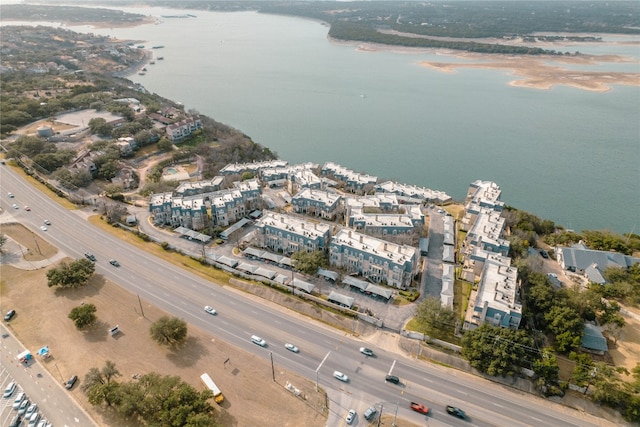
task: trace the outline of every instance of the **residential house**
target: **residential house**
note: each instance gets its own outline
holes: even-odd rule
[[[583,333],[580,346],[582,350],[595,354],[604,355],[608,350],[608,346],[606,338],[603,335],[600,327],[587,321],[584,326]]]
[[[618,267],[626,269],[635,264],[640,262],[640,258],[630,256],[615,252],[589,249],[581,242],[571,247],[559,247],[555,249],[557,260],[560,265],[563,269],[583,275],[595,283],[602,283],[604,270],[609,267]]]

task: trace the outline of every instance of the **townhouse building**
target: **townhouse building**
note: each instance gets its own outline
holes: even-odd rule
[[[522,318],[522,308],[517,280],[517,269],[513,267],[487,259],[484,264],[482,276],[478,285],[478,290],[472,293],[462,329],[470,330],[474,329],[486,322],[494,326],[505,328],[518,329]]]
[[[338,210],[341,206],[342,196],[339,194],[326,191],[309,188],[303,188],[300,192],[293,196],[291,203],[294,212],[298,213],[311,215],[321,217],[330,220],[334,219]]]
[[[430,189],[413,185],[401,184],[392,181],[388,181],[376,185],[375,188],[376,193],[388,193],[395,194],[402,203],[409,204],[415,204],[430,203],[443,204],[451,201],[453,199],[444,192]]]
[[[344,198],[345,214],[347,219],[353,215],[358,215],[364,213],[390,213],[399,212],[400,208],[399,202],[395,194],[374,194],[376,195],[360,196],[347,196]]]
[[[207,208],[202,197],[198,196],[192,196],[190,197],[173,197],[171,201],[171,222],[173,226],[179,226],[194,230],[198,230],[203,229],[209,225],[209,218],[207,212]]]
[[[404,289],[411,285],[412,280],[418,270],[419,253],[416,248],[404,245],[398,245],[348,229],[341,229],[331,240],[329,252],[330,256],[330,264],[335,267],[342,268],[351,273],[356,273],[375,283],[386,282],[389,286]]]
[[[406,206],[406,214],[394,213],[389,214],[375,213],[367,213],[363,210],[357,209],[352,209],[347,221],[349,226],[357,230],[362,230],[370,235],[385,236],[393,236],[420,232],[425,223],[424,216],[419,207],[420,206]]]
[[[167,125],[165,130],[168,139],[173,142],[178,142],[197,130],[202,128],[202,123],[201,119],[197,116],[192,116],[194,117],[189,117],[178,122]]]
[[[254,176],[259,176],[261,170],[266,169],[285,168],[288,164],[288,162],[281,160],[272,160],[268,161],[245,163],[239,163],[229,164],[220,170],[220,174],[224,176],[237,174],[241,175],[245,172],[250,172],[254,174]]]
[[[180,226],[194,230],[198,230],[211,225],[225,227],[245,217],[252,210],[262,206],[261,187],[258,181],[255,179],[246,181],[233,183],[235,188],[209,192],[188,194],[188,192],[206,188],[211,181],[201,182],[201,185],[183,187],[183,193],[175,194],[171,192],[151,195],[149,207],[154,223],[160,225],[168,225],[174,227]]]
[[[332,162],[328,162],[323,165],[321,171],[322,175],[329,175],[345,183],[345,188],[350,191],[355,193],[362,194],[367,190],[369,186],[373,189],[373,186],[376,184],[378,177],[355,172],[338,164]]]
[[[266,211],[262,217],[255,224],[257,230],[255,243],[259,246],[278,253],[289,255],[302,250],[307,251],[327,251],[329,246],[331,226],[320,222],[314,222],[294,216],[278,213],[271,211]]]
[[[187,196],[198,194],[213,192],[221,190],[224,183],[224,177],[220,176],[217,176],[209,180],[203,180],[191,182],[192,181],[182,181],[179,185],[174,191],[174,194],[178,195]]]
[[[489,209],[483,208],[476,217],[474,222],[467,232],[463,245],[465,252],[474,248],[472,247],[479,247],[486,250],[504,255],[508,255],[510,243],[507,239],[503,238],[505,219],[501,217],[501,213]]]
[[[319,165],[311,162],[306,163],[293,165],[282,167],[261,169],[259,172],[260,178],[264,185],[271,187],[279,187],[286,186],[289,192],[293,194],[299,191],[303,188],[321,189],[323,183],[321,178],[316,175],[313,171],[318,169]]]

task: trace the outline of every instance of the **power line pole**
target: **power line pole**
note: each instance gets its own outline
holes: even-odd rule
[[[274,382],[276,382],[275,375],[275,371],[274,367],[273,356],[272,352],[270,352],[270,356],[272,372],[272,377]]]

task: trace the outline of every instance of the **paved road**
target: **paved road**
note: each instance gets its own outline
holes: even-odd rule
[[[144,252],[91,225],[79,214],[66,210],[31,187],[10,169],[2,169],[0,205],[8,210],[12,202],[5,194],[11,190],[21,205],[28,204],[34,209],[28,213],[21,209],[11,213],[21,222],[33,229],[70,256],[81,257],[86,249],[97,256],[96,271],[139,296],[143,300],[208,331],[214,338],[223,340],[268,359],[272,351],[275,364],[318,382],[329,393],[331,414],[327,426],[340,425],[349,406],[361,411],[372,404],[381,402],[386,408],[397,402],[399,416],[411,419],[420,424],[427,421],[425,417],[407,409],[409,400],[418,400],[433,408],[433,414],[428,417],[429,425],[471,425],[444,414],[443,407],[447,404],[459,405],[468,413],[473,425],[484,426],[502,425],[519,426],[581,426],[614,425],[603,420],[574,411],[527,394],[521,394],[475,377],[427,363],[421,363],[379,347],[373,342],[366,344],[378,354],[378,358],[367,358],[358,352],[362,340],[332,329],[282,308],[206,280]],[[383,378],[389,371],[399,376],[405,384],[401,387],[385,383]],[[257,333],[269,343],[266,349],[250,343],[249,337]],[[346,384],[334,379],[330,373],[339,369],[352,379]],[[44,211],[52,223],[47,232],[41,232],[38,228],[42,222]],[[283,348],[284,342],[293,342],[302,350],[298,355]],[[220,314],[215,317],[206,314],[201,307],[205,304],[213,305]],[[122,267],[116,268],[108,264],[110,257],[120,260]],[[126,326],[121,324],[125,334],[116,344],[126,346]],[[329,351],[330,353],[316,377],[316,369]],[[119,319],[107,319],[115,325]],[[270,378],[271,372],[265,372],[265,377]]]

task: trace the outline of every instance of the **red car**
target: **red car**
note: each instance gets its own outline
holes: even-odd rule
[[[412,410],[424,414],[428,414],[429,410],[429,408],[422,404],[414,402],[411,402],[410,406]]]

